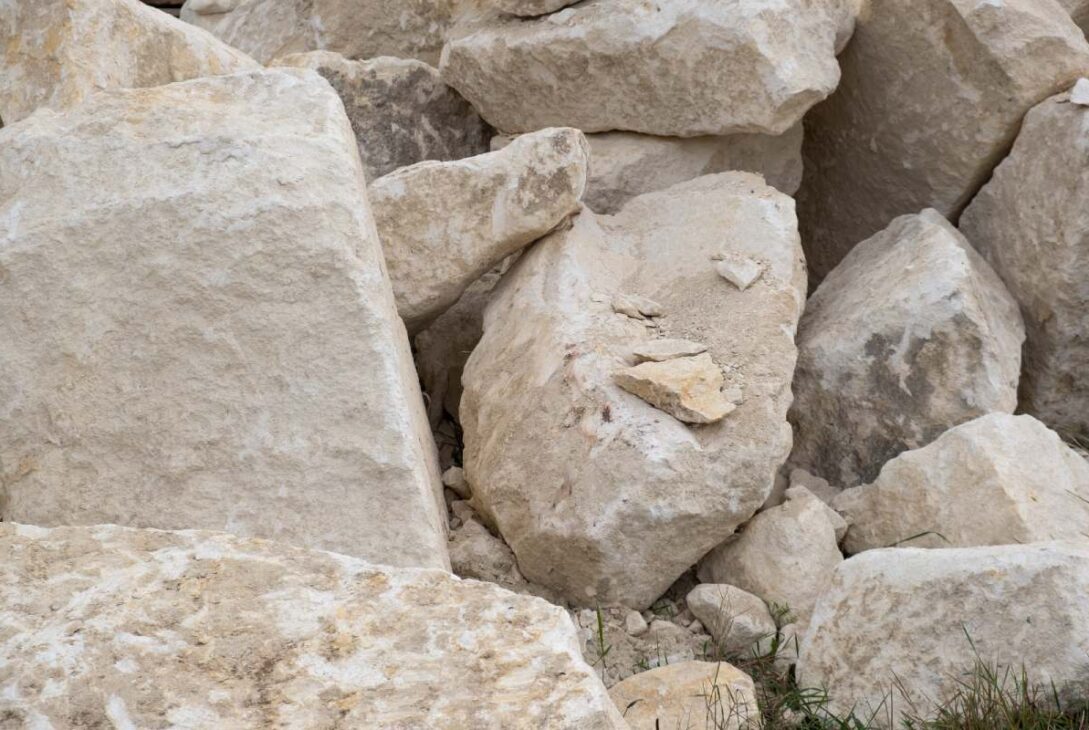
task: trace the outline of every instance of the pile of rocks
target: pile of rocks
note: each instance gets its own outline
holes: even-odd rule
[[[17,726],[502,728],[757,727],[763,712],[749,666],[828,692],[828,713],[871,716],[876,727],[936,711],[976,660],[1020,669],[1065,704],[1089,700],[1089,462],[1077,446],[1089,442],[1089,215],[1078,212],[1089,174],[1089,1],[1062,0],[188,0],[178,20],[134,0],[0,2],[0,322],[0,718]]]

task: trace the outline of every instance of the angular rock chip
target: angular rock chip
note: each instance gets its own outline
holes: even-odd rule
[[[720,259],[715,265],[717,273],[740,290],[744,291],[756,281],[764,271],[759,262],[749,258],[737,259]]]
[[[685,601],[688,608],[710,633],[715,642],[715,648],[725,656],[736,655],[750,657],[755,645],[762,640],[776,634],[776,624],[765,602],[757,596],[733,586],[724,584],[700,584],[687,594]]]
[[[792,463],[845,488],[874,480],[885,462],[904,451],[924,446],[949,428],[990,412],[1014,411],[1024,330],[1018,307],[991,268],[938,212],[928,209],[919,214],[899,217],[885,230],[855,247],[810,298],[799,332],[799,356],[791,418],[796,430]]]
[[[113,523],[173,529],[217,529],[339,551],[392,565],[446,567],[446,522],[436,457],[403,325],[398,318],[370,213],[355,141],[339,100],[327,83],[311,71],[277,70],[204,79],[148,89],[99,93],[64,115],[44,111],[0,132],[0,355],[0,461],[5,467],[2,519],[47,525]]]
[[[40,107],[60,109],[78,105],[88,94],[107,89],[149,87],[205,76],[227,74],[258,67],[256,61],[215,38],[137,0],[14,0],[0,4],[0,113],[3,124],[11,125]]]
[[[489,150],[489,129],[472,107],[455,91],[442,82],[437,70],[420,61],[383,57],[361,61],[350,61],[339,54],[327,51],[314,51],[306,53],[292,54],[275,60],[271,65],[313,69],[328,80],[341,97],[356,136],[367,179],[371,181],[396,169],[427,160],[450,161],[482,154]]]
[[[772,0],[709,2],[702,0],[590,0],[555,14],[529,20],[496,14],[472,18],[453,27],[440,66],[444,78],[472,102],[486,120],[505,133],[527,132],[550,126],[573,126],[588,132],[624,130],[656,135],[685,137],[742,133],[784,134],[814,104],[830,94],[840,78],[834,51],[838,34],[853,20],[846,0]]]
[[[699,355],[707,350],[706,345],[688,340],[678,339],[658,339],[641,343],[632,348],[633,353],[639,362],[661,362],[678,358],[684,358]]]
[[[1089,536],[1089,464],[1043,424],[1028,415],[989,414],[951,429],[927,446],[903,453],[886,464],[874,484],[843,491],[833,504],[851,523],[844,547],[850,553],[890,546],[942,548],[980,546],[1077,539]]]
[[[483,583],[460,580],[441,571],[381,567],[345,556],[210,532],[165,532],[108,526],[43,529],[4,523],[0,527],[0,652],[6,660],[0,668],[5,719],[18,725],[50,727],[294,727],[442,728],[517,727],[619,730],[625,727],[603,686],[580,656],[575,628],[563,609]]]
[[[578,215],[571,229],[554,233],[528,250],[501,282],[485,315],[484,336],[466,365],[460,417],[465,431],[465,468],[474,491],[474,504],[498,529],[518,557],[520,569],[529,580],[554,588],[576,605],[620,603],[632,608],[648,607],[681,574],[755,512],[766,499],[791,441],[785,419],[796,352],[792,338],[803,302],[805,277],[791,200],[747,172],[707,176],[632,200],[617,216]],[[660,302],[667,315],[654,323],[657,337],[700,340],[713,360],[728,365],[727,389],[744,387],[746,401],[722,422],[693,429],[624,391],[612,381],[612,373],[630,362],[632,343],[647,339],[647,322],[615,315],[610,302],[619,292],[639,292]],[[761,286],[744,293],[724,284],[707,261],[725,245],[729,251],[769,262]]]
[[[688,661],[657,668],[634,675],[615,685],[609,691],[610,696],[631,730],[655,730],[673,728],[715,727],[724,730],[744,730],[760,718],[752,679],[738,668],[724,662]]]
[[[1082,704],[1089,689],[1089,617],[1084,598],[1089,594],[1089,546],[1083,541],[1076,543],[1037,543],[1029,545],[932,550],[905,548],[867,551],[840,564],[829,590],[821,597],[802,647],[797,669],[799,686],[828,689],[829,711],[842,716],[854,709],[858,717],[868,717],[873,710],[877,727],[899,727],[905,709],[927,718],[984,662],[991,669],[1017,677],[1024,668],[1029,684],[1050,701],[1054,687],[1061,702]],[[893,699],[891,718],[885,699]]]
[[[719,421],[735,409],[734,405],[725,398],[721,392],[724,380],[721,369],[706,352],[695,356],[670,359],[662,362],[648,362],[616,372],[613,379],[622,388],[681,421],[694,424],[707,424]]]
[[[560,10],[579,1],[580,0],[494,0],[494,6],[505,13],[521,17],[532,17],[544,15]]]
[[[1089,292],[1089,216],[1083,203],[1089,193],[1089,164],[1081,152],[1086,148],[1085,124],[1089,123],[1089,108],[1069,103],[1064,94],[1041,103],[1028,114],[1013,150],[962,216],[961,230],[994,268],[1021,306],[1027,331],[1019,406],[1061,433],[1089,439]]]
[[[844,76],[835,94],[806,117],[805,176],[797,198],[802,235],[811,272],[816,281],[828,274],[855,244],[873,235],[898,216],[932,207],[954,221],[1010,148],[1024,114],[1037,102],[1068,87],[1080,76],[1089,73],[1089,43],[1055,0],[917,0],[873,0],[859,18],[852,40],[840,58]]]

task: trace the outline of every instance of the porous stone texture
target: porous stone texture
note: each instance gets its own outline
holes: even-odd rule
[[[0,118],[7,126],[22,119],[40,107],[62,109],[77,105],[94,92],[106,89],[155,86],[200,77],[231,73],[257,67],[256,61],[210,36],[136,0],[4,0],[0,5]]]
[[[1078,543],[1037,543],[1029,545],[930,550],[906,548],[868,551],[843,562],[818,605],[802,646],[797,672],[799,686],[828,689],[829,711],[843,716],[853,709],[859,717],[869,717],[873,709],[875,727],[898,727],[905,710],[926,718],[972,674],[980,661],[1002,676],[1008,670],[1017,677],[1024,668],[1029,684],[1050,700],[1054,689],[1061,701],[1082,703],[1089,692],[1089,613],[1085,609],[1085,596],[1089,594],[1089,548],[1084,540]],[[893,700],[890,714],[885,698]],[[1009,683],[1005,690],[1018,691]]]
[[[631,730],[657,730],[661,728],[721,728],[725,730],[744,730],[760,717],[752,679],[738,668],[724,662],[690,661],[658,668],[635,675],[613,686],[609,693]]]
[[[955,220],[1011,146],[1024,114],[1037,102],[1068,87],[1078,76],[1089,73],[1089,43],[1055,0],[1004,0],[995,3],[976,0],[871,0],[858,19],[853,38],[840,58],[844,76],[834,95],[807,115],[804,148],[805,176],[797,197],[802,236],[812,277],[818,281],[830,272],[856,244],[884,228],[893,218],[929,207]]]
[[[1012,151],[962,216],[961,229],[1007,285],[1024,315],[1027,335],[1020,393],[1020,407],[1066,435],[1089,439],[1089,291],[1089,215],[1082,204],[1089,192],[1089,136],[1089,108],[1071,102],[1065,93],[1041,103],[1028,114]]]
[[[624,130],[656,135],[688,137],[740,133],[784,134],[811,106],[831,93],[840,78],[835,56],[836,37],[853,21],[847,0],[731,0],[709,3],[704,0],[592,0],[534,20],[498,14],[468,17],[452,29],[439,66],[444,78],[472,102],[486,120],[505,133],[527,132],[550,126],[574,126],[586,132]]]
[[[850,526],[844,547],[850,553],[897,545],[934,548],[1016,544],[1054,540],[1075,540],[1086,536],[1089,523],[1089,465],[1048,428],[1029,415],[988,414],[951,429],[928,446],[902,454],[886,464],[874,484],[843,491],[832,505],[846,516]]]
[[[353,60],[386,56],[417,59],[433,65],[437,63],[442,48],[444,32],[450,24],[459,0],[187,0],[180,13],[181,19],[207,30],[227,43],[244,51],[263,63],[287,54],[316,50],[331,50]]]
[[[790,413],[796,435],[791,462],[844,488],[875,480],[883,464],[903,451],[924,446],[952,426],[990,412],[1014,411],[1024,330],[1018,307],[992,269],[937,211],[927,210],[894,220],[888,228],[854,248],[810,298],[799,332],[799,360],[794,382],[795,401]]]
[[[40,529],[6,523],[0,526],[0,650],[6,660],[0,668],[0,683],[6,688],[0,706],[6,721],[31,727],[271,727],[494,728],[525,727],[622,730],[624,725],[603,687],[580,656],[574,627],[562,609],[482,583],[460,580],[441,571],[386,568],[344,556],[211,532],[165,532],[105,526]]]
[[[114,523],[143,527],[216,529],[330,549],[397,566],[447,567],[445,521],[436,457],[403,325],[396,313],[352,132],[338,96],[316,73],[299,70],[257,71],[138,90],[98,93],[64,116],[46,110],[0,132],[0,372],[0,445],[4,519],[44,525]]]
[[[755,512],[767,497],[791,442],[785,419],[796,353],[793,338],[806,284],[791,200],[747,172],[707,176],[632,200],[617,216],[578,215],[571,229],[558,232],[531,247],[504,278],[486,312],[483,338],[466,365],[460,415],[465,432],[465,466],[477,506],[513,548],[525,577],[555,589],[576,605],[619,603],[641,609],[663,593],[675,579]],[[632,363],[632,347],[660,338],[698,340],[723,369],[727,388],[740,391],[738,408],[720,423],[690,427],[614,384],[612,373]],[[711,255],[725,251],[755,257],[767,265],[766,274],[743,293],[716,275]],[[641,321],[612,311],[617,294],[637,295],[658,301],[663,316]]]
[[[399,310],[410,332],[417,332],[455,303],[470,284],[511,255],[550,232],[579,210],[589,164],[589,152],[582,133],[571,128],[557,128],[524,135],[502,150],[459,161],[447,162],[424,162],[401,169],[372,182],[368,190]]]
[[[700,584],[687,594],[686,601],[687,607],[710,633],[715,642],[715,647],[722,655],[750,657],[760,641],[776,634],[777,627],[765,602],[757,596],[734,586],[722,584]]]
[[[560,10],[565,7],[574,4],[580,0],[493,0],[495,7],[505,13],[520,17],[529,17],[540,16]]]
[[[367,180],[371,181],[396,169],[427,160],[449,161],[482,154],[489,150],[490,130],[468,103],[455,91],[442,82],[436,69],[420,61],[387,57],[352,61],[337,53],[325,50],[289,55],[275,60],[270,65],[313,69],[327,79],[341,97],[355,133]]]

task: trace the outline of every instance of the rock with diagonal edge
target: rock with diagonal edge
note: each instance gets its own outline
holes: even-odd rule
[[[724,381],[721,369],[706,352],[698,355],[644,363],[614,373],[614,379],[622,388],[686,423],[699,424],[715,423],[734,410],[735,406],[724,397],[721,391]]]

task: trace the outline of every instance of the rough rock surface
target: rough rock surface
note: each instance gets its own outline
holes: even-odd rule
[[[1075,23],[1085,32],[1089,27],[1089,0],[1059,0],[1059,2],[1070,14]]]
[[[901,713],[914,702],[913,712],[927,717],[975,667],[977,659],[1017,675],[1024,667],[1031,685],[1041,685],[1042,697],[1052,698],[1052,682],[1061,700],[1082,702],[1089,692],[1089,613],[1085,609],[1085,596],[1089,594],[1089,547],[1082,543],[1038,543],[1029,545],[931,550],[906,548],[869,551],[845,561],[837,571],[831,586],[820,600],[804,641],[797,669],[799,686],[827,688],[830,712],[844,714],[854,708],[864,718],[888,696],[894,698],[891,727],[898,727]],[[889,727],[887,707],[882,707],[875,719],[878,727]]]
[[[1027,331],[1020,395],[1020,407],[1064,434],[1089,439],[1089,308],[1089,218],[1083,203],[1089,192],[1089,108],[1070,102],[1066,94],[1042,102],[1028,114],[1014,148],[961,218],[961,230],[989,262],[1021,305]]]
[[[453,510],[459,524],[451,530],[449,548],[452,571],[460,577],[492,582],[511,589],[525,581],[519,572],[513,552],[501,539],[490,533],[486,527],[478,521],[468,502],[454,502]]]
[[[792,463],[845,488],[874,480],[884,463],[905,450],[922,447],[949,428],[989,412],[1014,411],[1024,329],[1017,306],[991,268],[938,212],[930,210],[896,219],[888,228],[854,248],[809,300],[799,333],[799,357],[791,418],[796,430]]]
[[[768,495],[791,440],[785,418],[795,357],[793,335],[804,297],[805,279],[791,200],[748,173],[726,173],[702,178],[632,200],[617,216],[578,215],[571,229],[555,233],[528,250],[502,281],[485,316],[485,333],[465,370],[461,417],[465,433],[465,467],[478,506],[512,547],[527,579],[555,588],[576,605],[617,602],[636,608],[646,607],[692,564],[753,514]],[[726,388],[741,391],[737,410],[718,424],[690,427],[618,387],[611,378],[616,368],[631,364],[631,347],[658,338],[696,340],[725,370]],[[767,273],[743,293],[717,276],[711,256],[724,251],[755,257],[767,263]],[[620,293],[646,296],[660,303],[664,317],[639,321],[612,311],[611,301]]]
[[[418,59],[436,65],[443,43],[443,33],[450,23],[458,0],[187,0],[181,11],[181,18],[206,30],[264,63],[283,55],[315,50],[331,50],[354,60],[384,56]]]
[[[737,537],[726,542],[707,555],[699,564],[699,578],[706,583],[727,583],[759,596],[768,604],[786,608],[804,626],[808,621],[817,599],[827,587],[834,570],[844,560],[837,545],[837,531],[842,528],[843,519],[813,494],[801,487],[787,490],[785,503],[757,514]]]
[[[459,161],[447,162],[424,162],[401,169],[372,182],[368,190],[399,310],[410,332],[418,331],[455,303],[470,284],[511,255],[551,231],[580,209],[579,201],[585,187],[589,153],[583,135],[575,129],[548,129],[522,136],[502,150]]]
[[[860,16],[852,40],[840,58],[844,76],[834,95],[807,115],[804,149],[806,175],[798,195],[799,218],[811,274],[818,280],[829,273],[853,246],[885,227],[893,218],[929,207],[955,219],[1007,152],[1025,112],[1039,101],[1068,87],[1078,76],[1089,73],[1089,43],[1055,0],[918,0],[872,0]]]
[[[560,10],[579,1],[580,0],[494,0],[494,6],[504,13],[520,17],[532,17],[544,15]]]
[[[210,36],[136,0],[9,0],[0,3],[0,117],[7,126],[25,117],[39,107],[62,109],[76,105],[91,93],[105,89],[158,86],[172,82],[257,68],[254,60]]]
[[[392,565],[447,567],[445,521],[435,453],[403,325],[398,317],[370,212],[354,137],[338,97],[324,80],[309,70],[257,71],[138,90],[99,93],[64,116],[46,110],[0,132],[0,373],[0,464],[4,464],[2,519],[47,525],[109,522],[143,527],[217,529],[335,550]]]
[[[655,730],[670,728],[720,728],[724,730],[743,730],[759,717],[753,682],[745,673],[725,662],[692,661],[657,668],[631,677],[612,687],[608,692],[631,730]]]
[[[695,356],[674,358],[658,362],[645,362],[614,373],[614,380],[619,386],[685,423],[704,424],[718,422],[736,408],[721,392],[724,380],[721,367],[713,361],[710,355],[705,352]]]
[[[906,547],[963,547],[1080,539],[1089,535],[1089,465],[1048,428],[1029,415],[990,414],[955,427],[921,449],[906,452],[887,463],[874,483],[840,493],[833,506],[847,517],[850,526],[844,546],[848,553],[901,544]]]
[[[440,571],[384,568],[343,556],[210,532],[165,532],[105,526],[46,530],[3,523],[0,532],[0,644],[3,717],[9,722],[30,727],[211,727],[554,728],[623,729],[624,725],[604,689],[580,656],[574,627],[562,609],[482,583],[459,580]]]
[[[371,181],[396,169],[427,160],[449,161],[482,154],[489,150],[489,128],[467,102],[455,91],[442,82],[436,69],[420,61],[383,57],[361,61],[350,61],[340,54],[328,51],[313,51],[289,55],[275,60],[271,65],[313,69],[327,79],[341,97],[356,136],[367,180]]]
[[[656,135],[688,137],[740,133],[784,134],[814,104],[833,92],[840,75],[834,54],[837,36],[853,19],[846,10],[847,0],[726,0],[710,3],[703,0],[591,0],[535,20],[499,15],[475,17],[453,28],[440,65],[443,77],[473,103],[487,121],[506,133],[526,132],[550,126],[574,126],[586,132],[624,130]]]
[[[764,600],[753,594],[731,585],[705,583],[697,586],[687,594],[686,603],[688,608],[710,633],[715,642],[715,648],[725,656],[750,656],[756,645],[762,640],[775,635],[777,629],[776,624]]]

